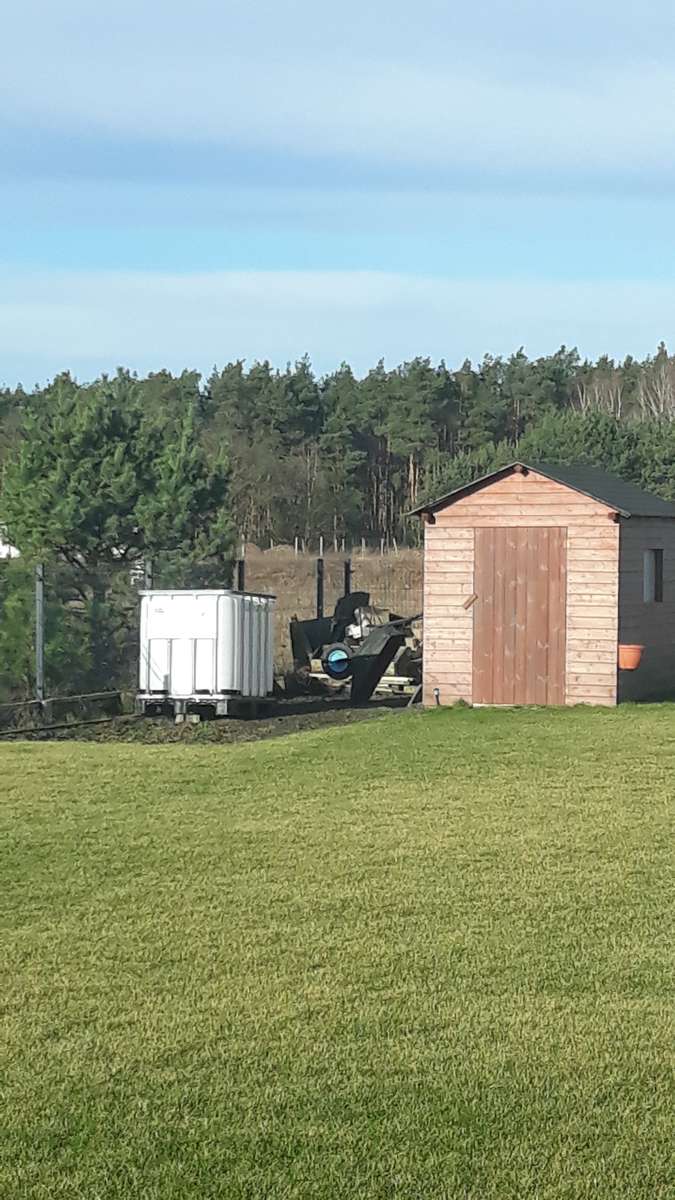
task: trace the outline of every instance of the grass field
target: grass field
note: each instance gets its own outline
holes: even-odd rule
[[[7,745],[1,746],[2,1020],[0,1195],[17,1199],[168,1200],[191,1197],[261,1200],[664,1200],[672,1195],[671,1146],[672,933],[671,846],[675,768],[675,706],[597,711],[470,711],[386,714],[353,726],[241,746]]]

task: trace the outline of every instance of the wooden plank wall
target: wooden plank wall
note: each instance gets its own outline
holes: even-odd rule
[[[642,644],[645,650],[640,667],[634,672],[619,672],[620,699],[655,699],[675,694],[675,520],[634,517],[622,522],[620,541],[619,600],[619,641]],[[643,597],[643,554],[648,549],[663,549],[663,601],[659,603],[645,603]]]
[[[617,675],[619,526],[609,519],[609,508],[531,471],[526,475],[511,474],[437,512],[435,524],[425,526],[424,630],[424,704],[434,704],[434,689],[438,687],[442,705],[472,698],[473,613],[462,606],[474,589],[474,529],[487,526],[562,526],[567,528],[566,703],[616,704]]]
[[[472,680],[473,612],[463,606],[473,593],[474,579],[474,528],[439,521],[438,516],[435,526],[427,525],[425,531],[424,580],[423,610],[424,618],[424,674],[423,702],[428,705],[435,704],[434,689],[438,688],[442,705],[464,700],[471,702]]]

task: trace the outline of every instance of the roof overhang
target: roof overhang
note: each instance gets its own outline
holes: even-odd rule
[[[478,478],[430,502],[418,506],[406,514],[406,516],[419,516],[424,520],[433,519],[436,512],[498,480],[513,474],[527,474],[532,471],[561,485],[586,496],[607,509],[610,518],[631,517],[631,512],[614,506],[584,490],[556,478],[555,474],[538,465],[534,466],[520,461],[516,461]]]

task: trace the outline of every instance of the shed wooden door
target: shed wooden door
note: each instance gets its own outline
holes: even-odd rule
[[[473,656],[473,702],[480,704],[508,705],[533,704],[565,704],[566,600],[566,529],[559,527],[475,528],[474,607]]]

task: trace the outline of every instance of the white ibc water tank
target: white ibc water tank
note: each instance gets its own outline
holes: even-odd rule
[[[260,698],[272,693],[273,685],[273,613],[274,597],[222,590],[152,591],[141,592],[140,667],[140,697],[147,698],[205,701],[233,696]]]

